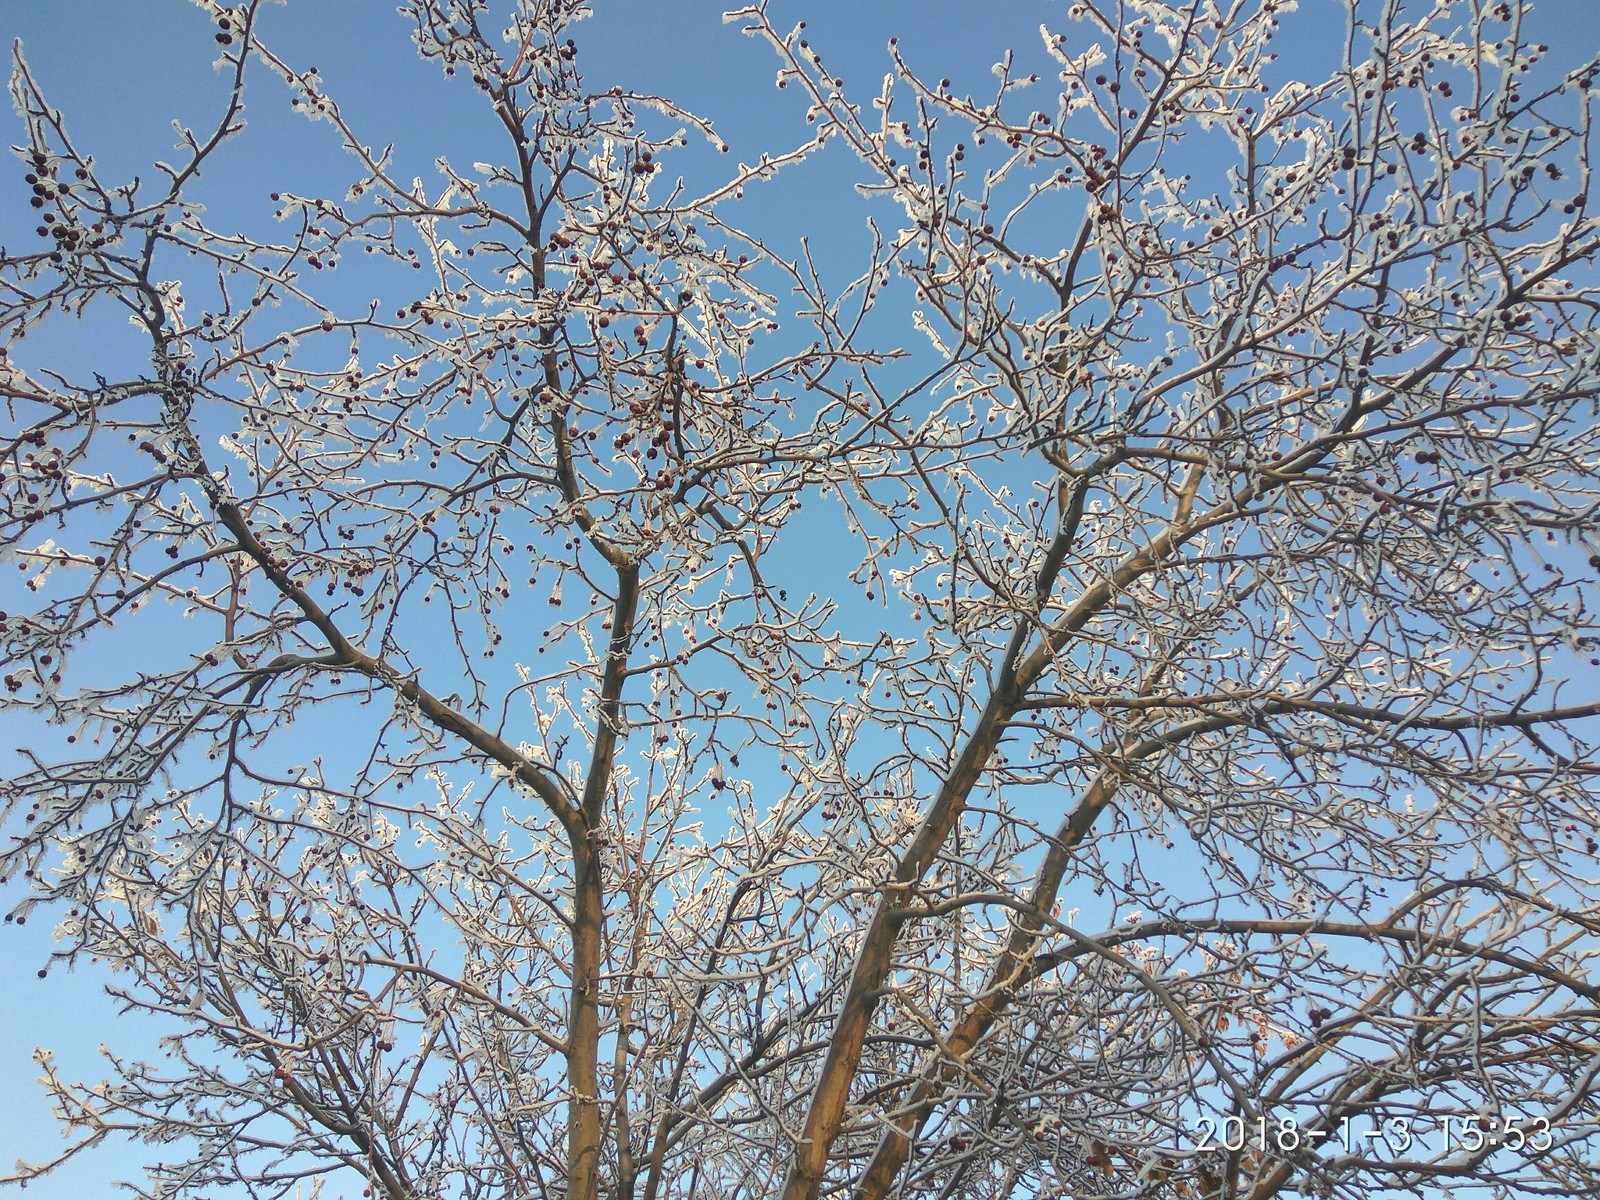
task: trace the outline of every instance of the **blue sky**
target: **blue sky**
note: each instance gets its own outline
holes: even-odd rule
[[[26,56],[82,145],[94,152],[110,178],[148,172],[149,161],[171,152],[173,119],[202,124],[213,111],[224,86],[212,69],[214,29],[200,12],[181,0],[9,0],[0,11],[0,35],[22,41]],[[776,67],[766,47],[721,22],[722,3],[601,0],[597,17],[580,29],[581,62],[596,89],[613,82],[665,94],[716,122],[735,162],[805,140],[797,102],[772,88]],[[404,174],[428,175],[437,152],[466,162],[498,154],[492,129],[478,141],[472,131],[485,129],[470,88],[448,88],[411,52],[407,27],[387,0],[292,0],[266,12],[266,37],[298,65],[316,65],[353,123],[375,142],[394,140]],[[0,1047],[0,1089],[8,1119],[0,1128],[0,1163],[48,1157],[55,1133],[34,1084],[33,1046],[52,1046],[64,1071],[95,1077],[94,1049],[114,1025],[118,1048],[154,1038],[149,1026],[131,1030],[89,972],[33,977],[50,944],[47,919],[40,915],[24,929],[0,928],[0,954],[11,984],[0,993],[0,1019],[11,1034]],[[908,59],[975,89],[984,88],[990,64],[1004,46],[1037,44],[1035,4],[896,1],[809,4],[793,0],[773,6],[780,15],[809,21],[812,39],[860,98],[870,97],[888,64],[883,43],[896,34]],[[250,130],[227,152],[203,189],[214,218],[260,219],[273,186],[309,191],[344,164],[326,126],[310,126],[291,112],[281,87],[262,73],[247,95]],[[811,235],[843,260],[863,243],[863,209],[840,203],[834,185],[852,172],[837,146],[801,171],[814,173],[815,186],[797,191],[790,179],[768,196],[752,192],[739,216],[778,239]],[[1600,4],[1593,0],[1547,0],[1539,6],[1557,65],[1584,56],[1600,41]],[[138,1149],[109,1151],[71,1165],[30,1191],[48,1197],[99,1193],[106,1180],[133,1172],[142,1154]],[[18,245],[32,234],[19,165],[0,174],[0,243]],[[1341,30],[1333,0],[1305,0],[1307,27],[1323,38]],[[696,145],[682,156],[685,172],[718,167],[711,150]],[[9,110],[3,118],[7,144],[20,141],[19,125]]]

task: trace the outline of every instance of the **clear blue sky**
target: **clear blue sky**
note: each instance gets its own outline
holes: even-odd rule
[[[29,61],[80,141],[112,179],[149,172],[150,162],[171,152],[173,119],[203,125],[213,114],[224,83],[212,69],[214,27],[184,0],[3,0],[0,29],[7,45],[20,37]],[[375,144],[394,140],[404,176],[429,174],[439,152],[463,162],[496,157],[500,146],[468,87],[442,88],[435,69],[418,62],[392,0],[294,0],[265,10],[265,34],[291,62],[317,67],[348,116]],[[720,20],[724,4],[702,0],[598,0],[599,15],[577,32],[588,79],[597,89],[613,81],[664,94],[715,120],[736,162],[804,140],[798,104],[772,87],[776,69],[768,49]],[[57,1142],[34,1080],[33,1046],[50,1045],[66,1071],[97,1078],[94,1049],[104,1039],[130,1050],[153,1036],[149,1028],[129,1029],[90,971],[33,978],[51,943],[46,915],[22,928],[0,927],[0,960],[8,967],[0,1014],[8,1035],[0,1045],[0,1162],[46,1159]],[[1036,45],[1040,5],[1007,1],[953,3],[946,0],[782,0],[779,20],[807,18],[812,39],[864,103],[887,69],[886,40],[896,34],[908,59],[978,91],[1004,45]],[[309,191],[344,164],[325,126],[310,126],[291,113],[282,89],[262,72],[248,94],[250,131],[226,152],[204,188],[216,220],[236,210],[258,219],[273,186]],[[752,194],[748,216],[779,235],[836,238],[841,253],[861,235],[863,211],[836,204],[832,188],[815,187],[816,208],[798,204],[785,184],[783,205]],[[1541,25],[1558,64],[1591,53],[1600,38],[1600,0],[1543,0]],[[61,1197],[101,1194],[106,1180],[135,1173],[144,1148],[109,1150],[33,1186],[32,1196]],[[21,245],[33,237],[21,166],[11,159],[0,175],[0,244]],[[1302,0],[1307,29],[1322,38],[1343,28],[1334,0]],[[836,180],[850,165],[830,157],[806,169]],[[19,125],[9,110],[3,117],[6,144],[21,141]],[[1043,10],[1064,27],[1064,4]]]

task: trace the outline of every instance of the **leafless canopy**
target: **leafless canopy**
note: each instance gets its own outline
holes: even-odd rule
[[[1600,562],[1592,63],[1544,62],[1557,30],[1520,0],[1349,0],[1296,7],[1287,0],[1073,0],[984,75],[891,40],[881,90],[844,84],[826,55],[849,31],[781,27],[763,2],[728,18],[775,57],[774,146],[722,156],[719,132],[669,100],[583,80],[578,0],[406,0],[401,14],[450,97],[473,94],[499,156],[405,179],[312,70],[272,40],[272,12],[195,0],[214,25],[227,103],[138,180],[108,179],[17,51],[12,86],[39,237],[0,262],[4,722],[23,758],[3,789],[11,917],[60,920],[59,960],[95,959],[125,1002],[167,1019],[167,1060],[112,1059],[107,1084],[80,1084],[39,1056],[78,1153],[123,1130],[166,1144],[138,1195],[431,1197],[1141,1198],[1581,1195],[1600,1189],[1595,689]],[[253,101],[294,107],[350,153],[338,192],[244,197],[215,217],[195,197],[247,149],[244,80]],[[823,225],[865,231],[859,260],[806,238]],[[744,198],[791,213],[761,230]]]

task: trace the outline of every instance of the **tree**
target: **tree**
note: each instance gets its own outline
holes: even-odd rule
[[[828,33],[780,27],[765,3],[729,15],[769,48],[810,132],[730,169],[713,126],[663,98],[583,82],[573,0],[407,0],[419,54],[477,99],[500,156],[470,165],[445,145],[433,182],[407,182],[308,67],[275,44],[260,1],[195,0],[213,23],[227,100],[164,164],[129,182],[106,177],[18,52],[13,84],[39,241],[0,264],[4,365],[5,720],[26,761],[3,788],[15,921],[48,903],[65,963],[98,960],[125,1002],[171,1022],[165,1064],[113,1059],[104,1085],[44,1074],[79,1153],[121,1129],[176,1148],[138,1194],[285,1196],[324,1183],[386,1197],[1206,1197],[1581,1194],[1600,1186],[1594,691],[1600,541],[1592,86],[1600,61],[1556,70],[1525,2],[1347,0],[1340,38],[1285,0],[1077,0],[998,64],[985,93],[891,40],[881,94],[856,96],[821,54]],[[243,161],[245,81],[274,87],[349,152],[353,176],[323,196],[280,190],[232,223],[203,209],[204,179]],[[829,197],[828,221],[872,230],[860,262],[740,215],[739,197],[842,176],[848,156],[863,198]]]

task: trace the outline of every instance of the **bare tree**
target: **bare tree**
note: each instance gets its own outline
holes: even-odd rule
[[[1338,38],[1285,0],[1077,0],[997,64],[981,96],[891,41],[881,94],[852,96],[805,28],[781,29],[762,3],[729,16],[770,48],[802,136],[712,177],[718,133],[667,99],[582,82],[571,0],[407,0],[419,53],[477,95],[504,154],[409,182],[244,4],[195,0],[214,24],[227,103],[140,180],[106,179],[18,53],[12,82],[39,241],[1,264],[5,720],[28,761],[3,787],[15,921],[48,902],[66,963],[93,957],[127,1004],[169,1019],[169,1062],[111,1061],[107,1084],[44,1074],[78,1153],[125,1129],[174,1148],[137,1194],[285,1196],[326,1184],[408,1197],[1206,1197],[1583,1194],[1600,1188],[1594,688],[1600,553],[1592,85],[1600,63],[1553,71],[1524,2],[1347,0]],[[200,179],[241,153],[245,78],[276,86],[350,153],[346,192],[273,195],[257,226],[226,226],[195,202]],[[827,199],[828,220],[871,229],[871,256],[844,271],[799,233],[741,231],[735,201],[751,188],[781,200],[792,165],[850,150],[860,191]],[[69,358],[26,340],[77,319],[84,331]]]

